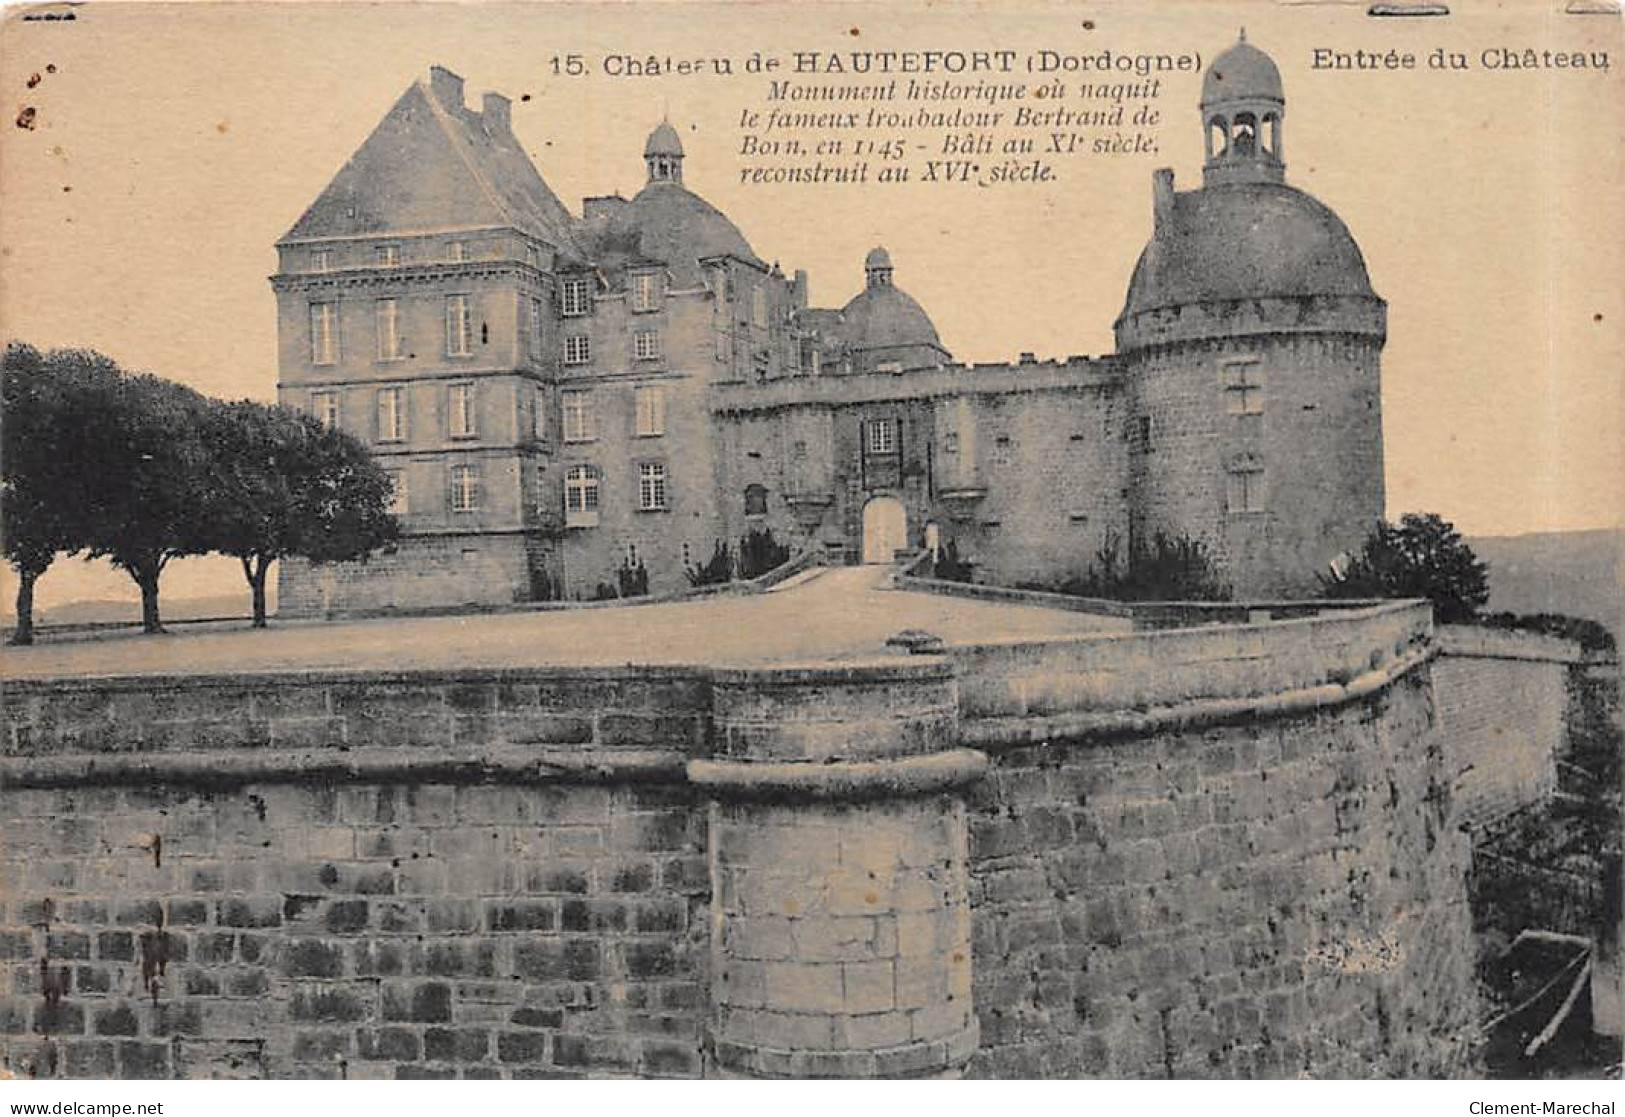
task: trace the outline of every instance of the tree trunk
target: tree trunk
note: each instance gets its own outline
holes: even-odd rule
[[[142,560],[126,569],[140,589],[142,601],[142,622],[144,634],[163,633],[159,608],[159,579],[164,563],[161,557]]]
[[[249,569],[249,579],[252,590],[253,628],[267,628],[266,609],[266,580],[271,560],[268,556],[260,555],[255,558],[253,566]]]
[[[33,610],[34,586],[39,575],[38,571],[26,569],[19,571],[19,582],[16,598],[16,627],[9,641],[12,645],[31,645],[34,641]]]

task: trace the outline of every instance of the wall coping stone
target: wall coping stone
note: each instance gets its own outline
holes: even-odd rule
[[[1473,625],[1452,625],[1438,626],[1438,638],[1445,656],[1459,658],[1475,658],[1543,662],[1572,665],[1596,662],[1578,643],[1548,634]]]
[[[974,749],[953,749],[933,754],[896,759],[824,763],[810,762],[774,762],[697,759],[687,762],[687,779],[696,785],[742,797],[757,796],[835,799],[891,798],[932,793],[975,781],[985,774],[989,763],[987,755]]]
[[[1077,739],[1138,735],[1267,717],[1292,716],[1368,698],[1440,654],[1435,644],[1411,651],[1384,666],[1359,675],[1345,684],[1331,683],[1272,694],[1250,697],[1202,699],[1138,711],[1079,712],[1043,717],[1026,716],[978,718],[964,722],[959,735],[963,743],[991,750]]]
[[[186,786],[233,787],[266,782],[312,781],[419,782],[473,783],[501,781],[506,784],[682,781],[687,757],[681,751],[598,748],[544,749],[483,748],[471,750],[371,747],[355,749],[238,749],[215,751],[90,754],[0,758],[0,789],[31,789],[161,783]]]

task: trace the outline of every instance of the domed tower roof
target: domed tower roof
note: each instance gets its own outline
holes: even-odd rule
[[[1283,87],[1280,72],[1270,56],[1246,41],[1244,29],[1237,43],[1219,55],[1213,62],[1204,77],[1201,101],[1202,109],[1228,102],[1252,100],[1271,100],[1284,103]]]
[[[1280,72],[1268,55],[1246,41],[1242,39],[1217,57],[1204,78],[1201,109],[1206,151],[1202,189],[1176,193],[1171,169],[1156,171],[1153,182],[1154,231],[1133,272],[1119,324],[1119,346],[1127,340],[1122,328],[1141,312],[1204,303],[1346,295],[1381,302],[1373,292],[1362,254],[1343,222],[1324,204],[1285,183],[1282,153],[1285,104]],[[1130,328],[1129,337],[1141,336],[1138,328]]]
[[[1363,256],[1344,223],[1327,206],[1293,187],[1273,183],[1239,183],[1174,194],[1136,266],[1129,285],[1124,314],[1201,302],[1320,295],[1351,295],[1375,298]]]
[[[847,303],[842,312],[847,343],[854,352],[883,349],[900,350],[923,347],[945,354],[934,325],[919,303],[892,283],[892,260],[884,248],[876,246],[865,257],[866,286],[864,290]],[[923,360],[924,355],[899,353],[898,357],[919,357]]]
[[[683,157],[684,152],[678,133],[668,121],[663,120],[649,135],[643,153],[645,158],[660,155]]]
[[[644,258],[664,262],[677,274],[686,278],[698,276],[698,262],[707,258],[729,256],[753,264],[764,266],[735,224],[714,206],[675,181],[664,180],[650,183],[626,205],[622,218],[624,232],[637,234],[638,254]]]

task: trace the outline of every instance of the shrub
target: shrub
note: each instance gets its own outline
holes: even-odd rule
[[[1084,574],[1066,579],[1056,589],[1069,595],[1127,601],[1223,601],[1231,599],[1230,587],[1221,581],[1205,543],[1183,535],[1171,538],[1159,531],[1148,544],[1138,541],[1129,549],[1126,564],[1120,558],[1122,547],[1120,534],[1108,529],[1089,569]]]
[[[1405,514],[1398,525],[1379,522],[1346,568],[1319,576],[1325,598],[1428,598],[1433,604],[1436,617],[1441,623],[1467,622],[1488,599],[1487,569],[1451,524],[1436,514]]]
[[[732,580],[735,568],[734,559],[727,542],[719,540],[715,543],[712,558],[702,566],[689,565],[684,571],[691,585],[695,588],[726,583]]]
[[[942,580],[969,584],[973,579],[975,563],[960,558],[954,540],[949,540],[941,549],[932,565],[932,577]]]
[[[739,578],[746,580],[755,578],[789,561],[791,550],[789,546],[777,543],[770,528],[762,530],[753,529],[740,539],[737,574]]]

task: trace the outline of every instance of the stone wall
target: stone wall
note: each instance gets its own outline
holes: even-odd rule
[[[1458,824],[1476,828],[1549,797],[1557,786],[1557,757],[1566,738],[1569,670],[1581,662],[1580,648],[1567,641],[1538,634],[1467,626],[1443,626],[1439,634],[1443,656],[1435,670],[1438,708]]]
[[[0,1057],[13,1071],[50,1076],[525,1076],[549,1074],[892,1076],[1426,1075],[1462,1072],[1474,1001],[1467,967],[1466,838],[1451,825],[1440,738],[1432,732],[1431,627],[1425,605],[1399,604],[1268,624],[949,648],[946,654],[807,666],[141,678],[14,683],[3,697]]]

